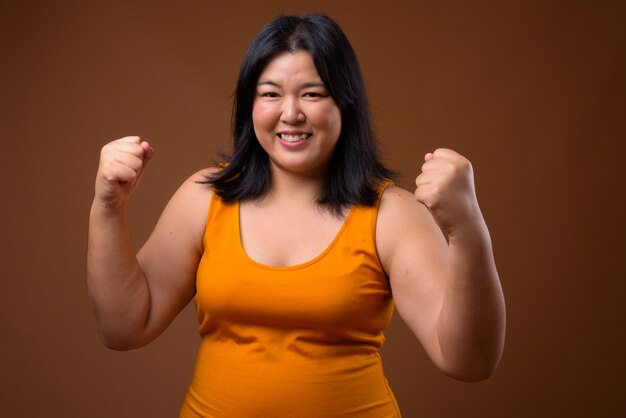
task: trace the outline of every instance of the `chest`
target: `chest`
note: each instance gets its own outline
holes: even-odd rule
[[[247,256],[259,263],[270,266],[291,266],[301,264],[311,260],[323,253],[335,240],[345,224],[348,212],[342,217],[338,217],[315,208],[287,208],[278,206],[269,208],[260,207],[252,203],[248,204],[242,203],[239,210],[239,231],[241,244]]]
[[[278,327],[334,330],[345,337],[343,333],[346,329],[367,330],[377,335],[386,325],[391,317],[392,307],[389,284],[379,264],[374,245],[372,224],[374,211],[355,207],[346,216],[331,223],[312,215],[296,214],[286,211],[279,213],[247,211],[244,205],[222,205],[218,203],[210,217],[205,237],[206,249],[201,259],[197,273],[195,301],[203,333],[213,332],[225,322]]]

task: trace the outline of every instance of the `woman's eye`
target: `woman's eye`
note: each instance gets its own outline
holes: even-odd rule
[[[279,97],[278,93],[274,92],[262,92],[264,93],[260,93],[261,98],[262,97],[266,97],[273,98]]]
[[[324,96],[320,93],[316,92],[308,92],[304,94],[304,97],[308,97],[315,98],[323,97]]]

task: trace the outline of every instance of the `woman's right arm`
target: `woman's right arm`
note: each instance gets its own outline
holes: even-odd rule
[[[190,300],[195,292],[195,274],[202,252],[202,241],[211,193],[206,187],[195,182],[203,179],[207,171],[197,173],[184,182],[168,203],[151,235],[136,256],[127,225],[124,210],[127,200],[141,178],[153,155],[153,151],[149,144],[138,137],[126,137],[108,144],[102,149],[95,189],[95,195],[90,214],[87,266],[87,279],[89,294],[94,311],[99,331],[104,343],[110,348],[120,350],[136,348],[147,344],[159,335]]]

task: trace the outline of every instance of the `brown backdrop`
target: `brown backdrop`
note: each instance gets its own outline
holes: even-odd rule
[[[624,220],[624,145],[626,125],[626,3],[619,1],[400,2],[326,1],[136,1],[112,0],[105,2],[71,1],[0,1],[2,48],[1,60],[2,274],[0,285],[0,416],[14,417],[175,417],[191,375],[198,338],[191,305],[156,342],[139,350],[121,353],[107,350],[99,341],[87,299],[85,281],[86,226],[99,150],[106,141],[136,133],[152,141],[158,154],[129,209],[135,243],[143,243],[169,196],[189,173],[209,164],[219,150],[228,150],[229,113],[238,64],[250,39],[267,19],[282,12],[324,11],[340,22],[360,56],[371,98],[376,126],[388,163],[403,174],[401,185],[410,189],[424,153],[442,145],[458,150],[474,162],[479,198],[493,237],[497,262],[508,305],[507,346],[500,366],[493,378],[478,384],[460,383],[441,375],[429,362],[416,340],[396,317],[388,331],[384,359],[389,379],[405,417],[483,417],[624,416],[623,392],[619,388],[624,372]]]

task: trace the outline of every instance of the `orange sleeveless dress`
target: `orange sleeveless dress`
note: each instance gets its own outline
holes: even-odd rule
[[[265,266],[248,257],[241,244],[239,226],[239,203],[226,204],[213,195],[204,238],[204,253],[198,266],[195,302],[202,337],[192,381],[180,411],[180,418],[202,417],[221,418],[283,417],[296,418],[350,417],[369,418],[400,417],[399,409],[384,374],[379,351],[384,341],[383,331],[390,322],[394,308],[388,281],[379,262],[375,246],[375,231],[378,206],[385,182],[375,207],[353,206],[334,239],[322,254],[305,263],[286,267]]]

